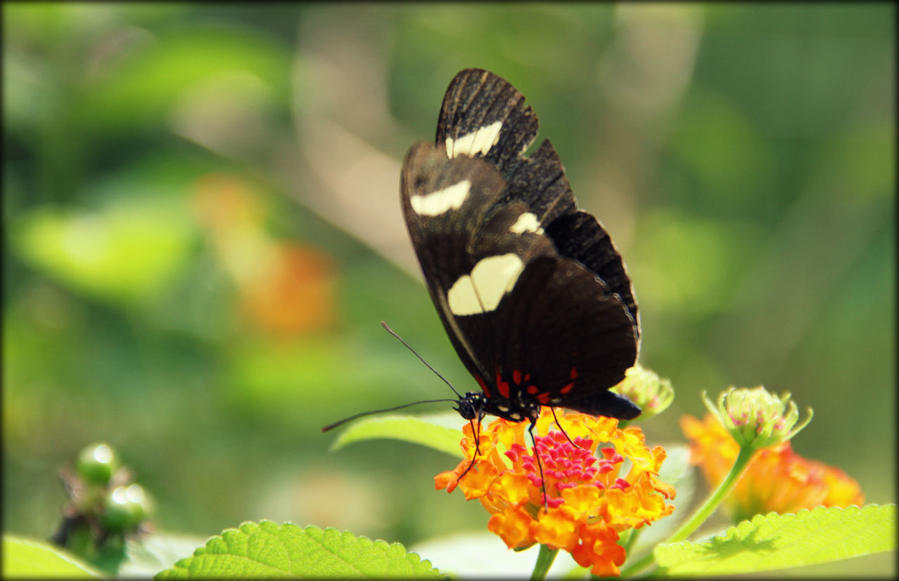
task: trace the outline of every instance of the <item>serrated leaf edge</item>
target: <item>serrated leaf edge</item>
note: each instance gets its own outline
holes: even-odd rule
[[[374,539],[345,530],[341,530],[333,527],[320,527],[313,525],[302,527],[289,521],[280,523],[267,519],[263,519],[259,521],[246,521],[237,526],[224,529],[218,534],[207,539],[203,546],[196,549],[191,556],[179,560],[170,567],[170,569],[179,568],[186,569],[186,562],[193,557],[222,554],[208,552],[210,544],[218,540],[224,540],[224,536],[229,533],[240,533],[247,535],[260,529],[270,533],[279,532],[285,528],[294,528],[306,533],[310,531],[320,531],[322,535],[335,534],[341,537],[348,536],[354,540],[366,543],[370,546],[384,545],[388,551],[399,550],[404,556],[416,559],[415,563],[419,563],[435,571],[440,572],[429,560],[414,552],[408,550],[401,542],[391,542],[381,539]],[[275,531],[270,530],[274,527]]]

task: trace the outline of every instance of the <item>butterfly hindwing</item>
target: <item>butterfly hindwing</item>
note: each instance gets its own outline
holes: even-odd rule
[[[520,274],[512,291],[506,293],[495,309],[475,314],[455,316],[456,324],[472,345],[488,376],[485,383],[496,391],[490,396],[509,399],[511,389],[523,390],[543,405],[560,405],[590,413],[600,413],[591,397],[577,398],[579,393],[595,393],[597,386],[609,387],[620,381],[636,357],[636,346],[631,319],[617,298],[589,271],[575,261],[553,254],[546,254],[530,260]],[[631,406],[630,418],[640,412]]]
[[[635,333],[639,334],[637,307],[630,280],[625,270],[622,258],[614,247],[608,234],[593,216],[583,211],[577,211],[562,215],[547,226],[547,234],[553,241],[560,254],[575,259],[597,275],[608,287],[611,293],[615,293],[626,306],[632,319]]]

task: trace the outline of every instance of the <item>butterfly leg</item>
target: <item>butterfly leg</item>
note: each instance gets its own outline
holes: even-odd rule
[[[479,414],[476,425],[474,417],[469,420],[475,437],[475,450],[471,461],[465,470],[457,479],[456,483],[458,483],[471,469],[474,465],[478,456],[480,455],[479,445],[481,421],[483,414]]]
[[[574,442],[573,442],[567,433],[561,425],[558,420],[553,407],[550,407],[553,416],[556,424],[559,428],[568,441],[570,443],[577,448],[581,448]]]
[[[531,437],[534,454],[538,467],[540,475],[543,500],[544,511],[548,511],[547,497],[544,474],[540,457],[533,431],[536,424],[536,419],[532,419],[528,431]]]

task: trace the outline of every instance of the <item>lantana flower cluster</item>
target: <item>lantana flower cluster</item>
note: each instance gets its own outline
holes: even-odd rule
[[[819,506],[836,506],[863,505],[864,497],[858,483],[839,469],[802,457],[793,451],[788,440],[758,451],[753,457],[733,492],[723,502],[735,521],[751,518],[755,514],[771,512],[792,513],[804,508],[810,509]],[[710,487],[716,487],[732,468],[741,447],[723,425],[710,413],[702,420],[686,415],[681,420],[681,426],[690,443],[692,463],[700,467]]]
[[[529,423],[497,419],[479,430],[477,448],[472,424],[463,427],[462,447],[465,459],[453,470],[435,476],[436,487],[451,492],[458,486],[469,500],[477,498],[490,514],[488,529],[501,537],[510,549],[523,549],[539,543],[551,549],[562,549],[570,553],[576,562],[600,576],[617,576],[626,556],[625,550],[617,543],[621,532],[649,524],[673,511],[673,506],[665,503],[676,495],[674,488],[658,479],[658,472],[666,456],[663,447],[647,448],[643,432],[637,427],[619,428],[616,419],[573,412],[541,414],[534,428],[539,465],[527,433]]]

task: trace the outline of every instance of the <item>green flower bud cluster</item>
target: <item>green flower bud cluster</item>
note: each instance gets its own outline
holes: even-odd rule
[[[625,378],[611,389],[617,393],[627,397],[642,409],[641,419],[646,419],[660,413],[669,407],[674,399],[674,390],[670,380],[666,378],[661,378],[654,372],[637,364],[626,371]]]
[[[798,425],[799,414],[797,406],[790,398],[789,391],[780,396],[771,393],[762,386],[751,388],[741,388],[731,387],[720,394],[716,405],[711,401],[704,391],[702,396],[707,408],[731,434],[742,448],[761,449],[791,439],[810,422],[813,414],[812,410],[808,408],[808,417]]]

